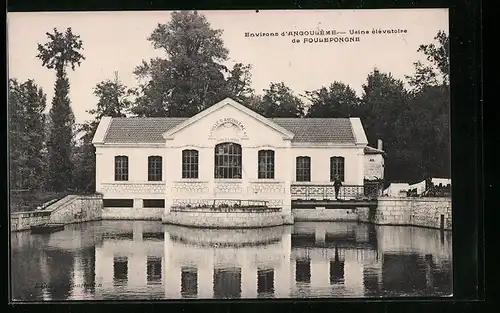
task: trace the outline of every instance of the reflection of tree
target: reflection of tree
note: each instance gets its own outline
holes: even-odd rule
[[[21,300],[28,301],[41,299],[42,288],[38,285],[49,282],[43,280],[41,269],[42,256],[41,251],[33,247],[22,249],[12,249],[11,256],[11,278],[12,298],[14,300]]]
[[[85,287],[85,291],[94,294],[95,292],[95,246],[84,249],[82,252],[82,262],[83,276]]]
[[[52,300],[67,300],[71,292],[72,276],[74,271],[73,264],[74,258],[70,253],[56,250],[47,250],[46,252],[49,277],[49,287],[47,288]]]
[[[426,288],[425,261],[417,254],[405,254],[401,255],[397,254],[391,254],[385,253],[383,257],[382,275],[383,279],[383,289],[391,292],[395,295],[400,294],[423,294]]]

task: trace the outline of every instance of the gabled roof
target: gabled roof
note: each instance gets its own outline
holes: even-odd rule
[[[355,143],[354,135],[350,124],[350,120],[346,118],[342,119],[328,118],[274,118],[270,120],[296,135],[291,142],[333,143]],[[108,129],[104,137],[103,143],[164,143],[163,134],[189,119],[187,118],[134,118],[112,118]]]
[[[358,118],[266,118],[230,99],[226,99],[190,118],[153,117],[149,118],[142,117],[120,118],[106,118],[105,123],[98,126],[103,129],[99,133],[99,138],[95,137],[93,143],[122,143],[126,144],[143,143],[165,143],[165,138],[172,135],[176,132],[225,105],[231,105],[257,119],[270,127],[283,134],[284,138],[290,138],[292,142],[319,143],[360,144],[364,144],[365,133]]]
[[[201,119],[202,118],[220,109],[225,106],[231,106],[244,113],[250,116],[268,126],[283,134],[285,138],[290,139],[294,138],[294,134],[286,129],[274,123],[269,119],[266,118],[252,110],[233,100],[229,98],[227,98],[219,102],[202,111],[190,118],[189,118],[176,126],[168,130],[163,134],[163,138],[167,139],[177,132]]]
[[[166,141],[162,136],[163,133],[184,122],[188,118],[175,118],[153,117],[147,118],[145,117],[135,118],[112,118],[110,125],[104,139],[104,143],[162,143]]]
[[[367,145],[364,149],[364,153],[367,154],[379,154],[386,155],[385,151],[368,146]]]
[[[355,139],[351,123],[349,118],[271,118],[272,121],[295,134],[293,141],[296,142],[317,142],[340,143],[355,143]]]

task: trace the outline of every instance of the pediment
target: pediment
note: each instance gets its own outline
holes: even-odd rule
[[[202,120],[213,118],[217,113],[224,109],[231,108],[235,109],[232,114],[228,114],[215,118],[211,125],[207,130],[209,139],[215,139],[224,140],[225,137],[228,141],[235,139],[244,140],[248,138],[247,128],[241,119],[251,119],[259,122],[264,126],[268,127],[281,134],[284,140],[293,140],[294,134],[268,119],[237,102],[229,98],[225,99],[190,118],[173,128],[164,133],[163,136],[166,140],[173,139],[177,133],[193,125]]]

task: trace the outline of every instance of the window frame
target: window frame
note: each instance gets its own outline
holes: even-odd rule
[[[214,179],[242,180],[242,175],[243,169],[242,162],[243,158],[242,155],[243,150],[241,145],[237,143],[233,142],[222,142],[214,146]],[[237,165],[224,165],[224,162],[231,163],[235,162]],[[224,152],[225,147],[227,147],[228,151]],[[222,169],[222,175],[219,173]]]
[[[199,151],[195,149],[184,149],[181,153],[181,175],[182,179],[199,179]]]
[[[297,182],[311,182],[311,157],[307,156],[297,156],[296,159],[296,169],[295,178]],[[299,164],[300,159],[301,160],[306,161],[308,162],[302,162]],[[305,167],[304,164],[308,164]]]
[[[342,183],[343,182],[345,181],[345,157],[341,156],[333,156],[331,157],[330,158],[330,180],[332,183],[335,179],[335,175],[338,175]],[[335,165],[334,161],[337,161]]]
[[[125,155],[118,155],[114,157],[114,180],[117,181],[129,181],[129,157]]]
[[[258,151],[258,179],[275,179],[275,151],[270,149],[264,149]],[[264,170],[261,169],[261,161],[265,162],[264,163]]]
[[[159,181],[160,183],[163,179],[163,157],[158,155],[150,155],[152,156],[148,156],[148,181],[151,182]],[[158,161],[159,159],[159,163],[151,162],[154,161]],[[159,169],[159,173],[154,171],[158,171]]]

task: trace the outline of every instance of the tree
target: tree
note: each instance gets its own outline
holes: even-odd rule
[[[387,157],[385,177],[388,181],[403,180],[407,181],[415,179],[418,175],[420,166],[420,160],[418,146],[415,145],[418,140],[415,139],[409,128],[411,117],[409,107],[409,95],[401,80],[396,79],[389,73],[382,73],[378,69],[374,69],[368,76],[366,84],[363,85],[363,92],[361,101],[360,116],[363,122],[367,135],[369,143],[374,147],[378,139],[384,139],[384,149],[387,153]]]
[[[92,141],[100,121],[104,116],[115,117],[125,117],[131,106],[131,102],[125,98],[132,93],[127,88],[120,80],[116,71],[114,80],[105,80],[97,84],[94,89],[94,94],[98,99],[96,109],[86,111],[94,116],[94,120],[88,121],[80,126],[79,131],[82,133],[81,144],[77,146],[75,153],[75,162],[78,166],[75,169],[74,175],[77,183],[75,186],[78,190],[89,192],[95,192],[95,148],[92,143]]]
[[[68,188],[72,183],[72,172],[73,168],[72,159],[72,153],[74,122],[74,116],[69,97],[69,81],[67,76],[66,69],[69,65],[73,71],[78,64],[78,67],[85,58],[80,52],[83,48],[83,44],[79,36],[73,33],[70,27],[63,34],[54,28],[54,33],[46,33],[49,40],[46,44],[38,44],[38,53],[37,57],[42,61],[42,65],[50,69],[54,69],[56,73],[55,91],[52,101],[52,106],[49,113],[51,122],[50,136],[48,142],[48,149],[50,184],[50,188],[55,191],[62,191]]]
[[[407,119],[402,120],[408,107],[408,93],[404,87],[403,82],[394,78],[390,73],[382,73],[376,68],[367,76],[367,83],[362,86],[363,90],[361,101],[360,113],[363,118],[368,135],[368,139],[371,144],[375,144],[378,139],[390,139],[394,133],[394,122],[399,121],[405,123]]]
[[[126,115],[129,111],[132,103],[125,98],[133,93],[119,80],[118,72],[115,72],[115,76],[114,80],[107,79],[97,84],[94,89],[94,94],[98,99],[96,109],[89,110],[88,113],[95,115],[95,118],[98,122],[103,116],[120,117],[126,117]]]
[[[420,61],[414,62],[415,70],[415,74],[412,76],[406,76],[409,85],[413,88],[414,92],[418,92],[427,86],[433,86],[444,85],[449,86],[449,76],[450,72],[449,59],[449,36],[443,31],[439,31],[434,39],[438,43],[424,44],[419,46],[417,52],[421,52],[425,55],[427,60],[431,64],[425,65]]]
[[[165,52],[166,58],[154,58],[148,62],[144,61],[134,72],[138,78],[146,81],[141,83],[136,93],[138,97],[132,112],[140,116],[191,116],[224,98],[227,93],[226,82],[224,74],[229,71],[223,63],[228,60],[228,51],[224,46],[221,36],[223,30],[213,30],[204,16],[194,11],[172,12],[170,22],[165,24],[158,24],[148,39],[153,45],[155,49],[161,49]]]
[[[410,101],[411,105],[411,112],[412,120],[408,126],[415,138],[423,138],[415,143],[421,152],[422,172],[422,178],[435,177],[450,177],[450,162],[451,152],[450,148],[449,97],[448,86],[442,86],[426,86],[419,92],[413,95]]]
[[[293,94],[293,91],[282,82],[278,83],[271,83],[269,89],[264,89],[264,93],[261,104],[258,107],[257,111],[266,117],[270,118],[277,117],[304,117],[304,104],[302,100]]]
[[[346,117],[357,116],[359,111],[360,101],[355,92],[351,87],[340,82],[334,81],[328,88],[323,87],[314,91],[306,91],[306,95],[311,102],[311,105],[308,112],[308,117]]]
[[[226,89],[227,94],[226,96],[231,98],[236,101],[243,103],[251,100],[254,96],[254,91],[251,87],[252,81],[251,69],[251,65],[245,65],[242,63],[236,63],[231,70],[226,80]]]
[[[41,88],[38,87],[33,80],[28,80],[20,84],[16,79],[9,79],[9,95],[8,99],[9,113],[10,165],[10,189],[21,189],[38,190],[42,188],[43,182],[43,158],[45,117],[43,113],[46,107],[46,96]]]
[[[417,51],[425,55],[429,65],[425,66],[420,62],[415,62],[415,75],[406,77],[412,89],[410,113],[412,117],[410,129],[415,136],[423,139],[419,146],[422,156],[421,165],[423,178],[435,176],[450,177],[450,159],[451,155],[450,138],[450,123],[449,119],[450,111],[449,73],[449,36],[443,31],[439,31],[434,38],[437,43],[426,44],[420,45]]]

